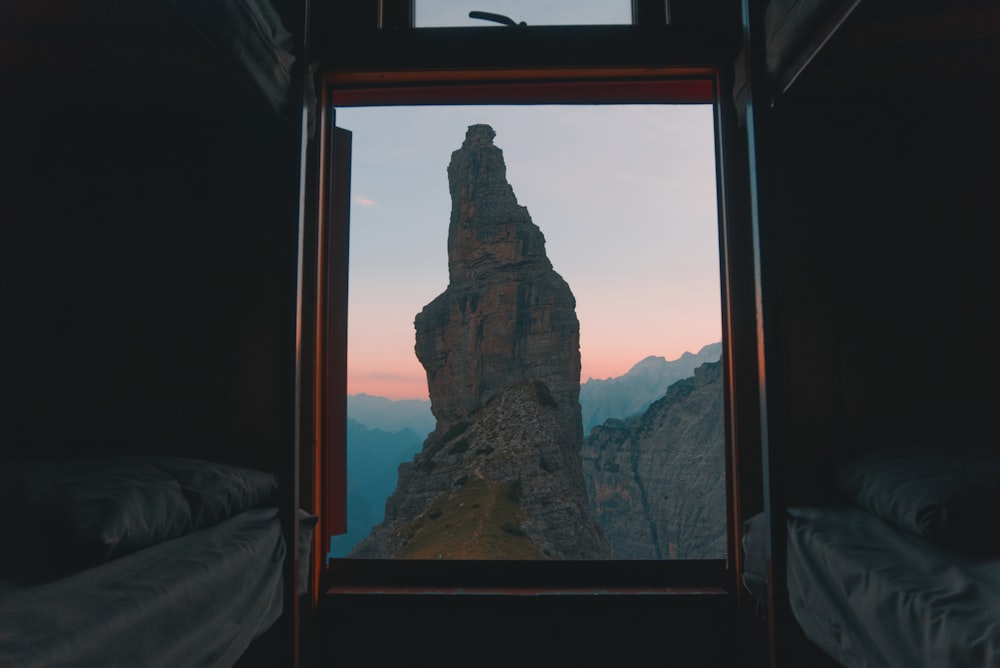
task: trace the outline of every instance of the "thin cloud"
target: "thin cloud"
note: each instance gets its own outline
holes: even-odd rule
[[[363,375],[364,378],[381,381],[412,381],[417,380],[422,381],[424,380],[422,376],[416,376],[412,374],[400,374],[384,372],[375,372]]]
[[[374,200],[363,196],[359,196],[354,199],[356,203],[361,206],[368,207],[377,206],[377,202]]]

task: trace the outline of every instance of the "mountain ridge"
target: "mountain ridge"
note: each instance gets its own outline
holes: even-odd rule
[[[386,397],[364,393],[347,395],[347,415],[370,428],[393,432],[409,427],[422,438],[434,428],[435,424],[430,409],[430,399],[390,399]]]
[[[694,375],[695,368],[706,362],[716,362],[721,358],[722,346],[719,342],[705,345],[696,353],[685,352],[675,360],[667,360],[661,356],[649,355],[635,364],[624,375],[603,379],[590,379],[581,385],[580,398],[584,434],[589,434],[593,427],[602,424],[609,418],[623,419],[641,413],[665,393],[672,383]]]
[[[722,366],[720,361],[699,366],[691,377],[677,381],[643,413],[624,419],[609,419],[591,431],[582,448],[583,471],[587,484],[591,511],[606,534],[616,559],[690,559],[723,558],[726,553],[725,463]]]

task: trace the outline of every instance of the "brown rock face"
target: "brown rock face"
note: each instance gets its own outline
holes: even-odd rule
[[[448,239],[449,287],[416,316],[416,354],[427,373],[433,412],[438,421],[437,433],[445,432],[506,387],[523,380],[542,380],[559,406],[567,429],[564,445],[576,451],[583,436],[579,400],[580,355],[579,350],[579,323],[575,313],[575,300],[567,283],[554,270],[546,255],[544,237],[524,207],[519,205],[507,178],[502,151],[493,144],[494,131],[488,125],[472,125],[461,148],[453,153],[448,169],[452,206]]]

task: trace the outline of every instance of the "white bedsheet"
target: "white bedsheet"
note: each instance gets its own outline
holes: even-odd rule
[[[54,582],[0,592],[0,665],[4,668],[113,668],[231,666],[254,638],[269,627],[281,614],[283,590],[282,567],[286,550],[276,508],[248,510],[220,524],[154,546]]]
[[[789,508],[788,531],[788,587],[793,613],[809,638],[848,668],[1000,668],[1000,559],[977,558],[937,548],[917,536],[896,529],[857,507]]]

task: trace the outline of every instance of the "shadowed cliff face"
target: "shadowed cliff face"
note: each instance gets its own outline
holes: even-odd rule
[[[694,371],[694,376],[674,383],[645,413],[624,420],[610,419],[592,430],[582,447],[583,469],[590,497],[590,508],[611,544],[615,559],[690,559],[725,558],[726,550],[725,461],[722,370],[720,362],[703,364]]]
[[[452,206],[448,239],[449,287],[416,316],[416,354],[427,373],[433,412],[438,421],[438,434],[446,431],[501,390],[521,380],[539,380],[545,383],[560,408],[567,427],[564,446],[576,449],[582,438],[579,398],[579,324],[575,312],[575,300],[568,285],[553,269],[545,253],[545,238],[524,207],[519,205],[507,180],[502,151],[493,144],[494,131],[487,125],[471,125],[461,148],[453,153],[448,169]]]

